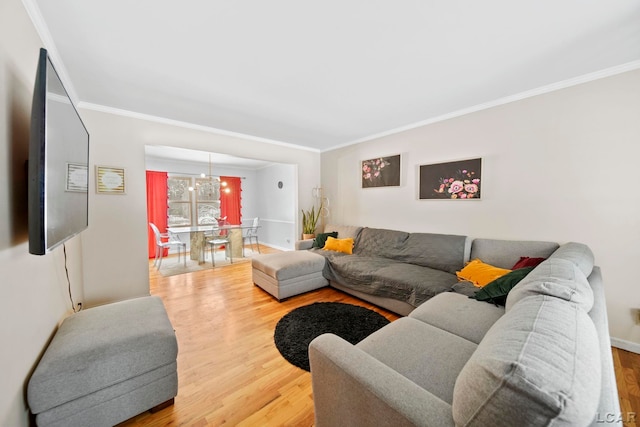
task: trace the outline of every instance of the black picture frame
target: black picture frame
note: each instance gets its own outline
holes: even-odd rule
[[[419,199],[425,199],[450,200],[480,200],[482,191],[482,158],[474,158],[470,159],[425,165],[420,165],[419,192]]]
[[[361,170],[362,188],[368,188],[394,186],[400,186],[401,154],[391,156],[374,158],[361,161]]]

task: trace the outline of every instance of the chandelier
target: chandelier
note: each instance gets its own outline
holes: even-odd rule
[[[222,187],[224,187],[220,190],[230,194],[231,190],[226,181],[220,181],[219,178],[213,175],[213,167],[212,162],[211,155],[209,152],[208,157],[208,175],[203,172],[199,174],[201,179],[208,178],[208,182],[196,181],[196,186],[200,195],[206,196],[207,200],[212,200],[217,192],[216,189]],[[189,191],[194,191],[194,187],[189,187]],[[219,181],[219,186],[216,185],[216,181]]]

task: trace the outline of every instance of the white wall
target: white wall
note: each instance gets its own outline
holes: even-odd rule
[[[258,216],[260,217],[259,241],[273,247],[284,249],[294,249],[294,244],[299,234],[296,227],[297,199],[298,193],[297,170],[296,165],[284,164],[277,164],[262,168],[257,171],[258,195],[257,201],[259,208]],[[282,188],[278,188],[278,182],[282,182]],[[310,187],[307,192],[311,192]]]
[[[43,257],[28,254],[27,235],[27,182],[25,163],[28,157],[28,144],[32,95],[39,49],[43,45],[20,0],[3,0],[0,4],[0,328],[2,379],[0,383],[0,426],[28,426],[29,420],[25,399],[25,386],[31,373],[60,321],[72,311],[64,265],[63,247],[59,247]],[[71,291],[76,302],[83,301],[81,240],[77,237],[66,243],[67,261],[71,283]]]
[[[301,203],[311,203],[310,189],[320,180],[320,153],[213,133],[85,109],[81,113],[91,137],[90,164],[122,167],[126,168],[126,195],[91,195],[89,210],[89,229],[82,234],[84,252],[85,290],[85,300],[88,306],[148,294],[148,282],[146,204],[145,145],[171,146],[293,164],[298,168],[299,192],[297,196]],[[90,189],[95,187],[93,174],[90,179]]]
[[[322,181],[326,194],[331,200],[331,220],[340,223],[413,231],[449,233],[480,237],[583,242],[593,249],[598,264],[602,267],[607,291],[607,302],[612,336],[635,343],[640,343],[640,326],[635,324],[634,309],[640,308],[640,289],[638,285],[636,264],[640,258],[640,193],[636,188],[640,175],[640,70],[626,73],[520,101],[322,154]],[[448,201],[418,200],[418,165],[476,157],[483,157],[482,201]],[[360,162],[365,159],[402,153],[402,187],[360,189]]]

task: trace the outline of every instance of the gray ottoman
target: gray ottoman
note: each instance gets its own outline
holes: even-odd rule
[[[328,281],[321,275],[325,264],[325,257],[305,250],[258,255],[252,259],[252,270],[253,282],[279,300],[305,292],[317,289],[328,285]]]
[[[36,368],[28,384],[27,393],[28,404],[39,426],[112,426],[155,407],[171,404],[177,393],[177,343],[175,333],[160,298],[151,296],[119,302],[85,310],[72,315],[64,320]]]

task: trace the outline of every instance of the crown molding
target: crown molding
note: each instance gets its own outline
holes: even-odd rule
[[[640,60],[636,60],[631,62],[558,82],[541,87],[470,107],[400,127],[362,138],[329,148],[321,151],[326,152],[400,133],[428,125],[499,106],[536,96],[556,91],[577,85],[597,80],[626,72],[640,69]]]
[[[220,129],[162,117],[116,108],[82,101],[78,105],[78,109],[85,109],[148,121],[179,127],[220,135],[260,142],[294,149],[320,153],[319,149],[304,146],[255,136],[236,132],[228,131]]]

